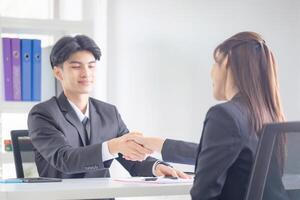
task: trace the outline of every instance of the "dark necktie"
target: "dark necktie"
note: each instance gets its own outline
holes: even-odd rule
[[[82,122],[84,128],[85,134],[85,139],[86,145],[89,145],[90,143],[90,121],[88,117],[85,117]]]

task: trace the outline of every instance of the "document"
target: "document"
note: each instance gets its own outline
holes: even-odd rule
[[[163,177],[130,177],[128,178],[122,178],[114,179],[112,180],[120,182],[135,183],[139,183],[150,184],[148,183],[155,184],[171,184],[188,183],[193,183],[193,179],[184,179],[173,177],[167,177],[169,178]]]

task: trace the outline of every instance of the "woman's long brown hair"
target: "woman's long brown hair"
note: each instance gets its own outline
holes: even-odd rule
[[[261,36],[254,32],[241,32],[226,40],[215,48],[214,55],[216,62],[222,62],[222,59],[218,59],[221,54],[223,58],[228,56],[228,61],[227,65],[231,70],[235,83],[239,90],[241,96],[246,100],[250,115],[250,121],[254,131],[259,134],[263,124],[273,122],[280,122],[284,121],[284,117],[283,110],[281,105],[277,75],[277,68],[273,54]],[[285,137],[283,136],[278,138],[276,151],[279,165],[283,173],[283,169],[285,157]]]

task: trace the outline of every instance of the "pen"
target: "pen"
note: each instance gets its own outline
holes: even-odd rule
[[[173,179],[178,179],[178,177],[170,176],[165,176],[162,178]]]
[[[189,175],[196,175],[194,174],[196,173],[192,172],[186,171],[188,172],[183,172]]]
[[[147,177],[143,180],[148,181],[154,181],[158,180],[159,177]],[[178,177],[169,176],[165,176],[160,178],[173,179],[178,179]]]
[[[148,177],[143,180],[147,181],[156,181],[157,179],[157,177]]]

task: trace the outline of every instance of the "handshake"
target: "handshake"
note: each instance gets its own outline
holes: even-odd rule
[[[135,132],[131,132],[120,137],[112,139],[108,141],[108,147],[111,154],[121,153],[126,160],[137,161],[141,161],[145,160],[148,156],[154,152],[157,152],[161,153],[162,147],[165,140],[161,138],[157,137],[146,137],[139,133]],[[154,175],[159,176],[169,176],[189,179],[192,177],[187,174],[181,171],[166,165],[162,164],[156,164],[153,170]]]
[[[142,133],[135,132],[131,132],[120,137],[112,139],[108,143],[109,150],[111,154],[114,154],[121,153],[125,159],[135,161],[141,161],[145,160],[148,156],[154,152],[161,152],[164,141],[164,139],[156,137],[146,137],[142,135]]]

